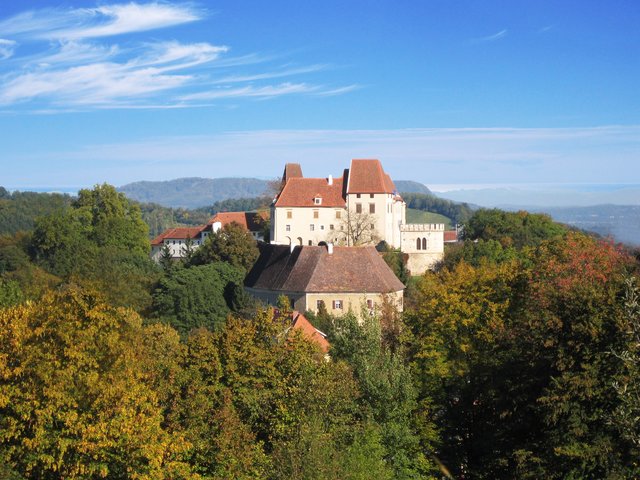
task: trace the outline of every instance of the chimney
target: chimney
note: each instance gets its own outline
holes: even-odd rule
[[[333,179],[332,175],[329,175],[327,179],[328,183],[329,186],[333,185]]]
[[[333,253],[333,248],[334,246],[332,242],[327,242],[327,253],[330,255],[334,254]]]

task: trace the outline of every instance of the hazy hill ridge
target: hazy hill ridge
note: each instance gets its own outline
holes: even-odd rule
[[[234,198],[258,197],[264,195],[267,189],[268,181],[254,178],[219,178],[213,179],[193,177],[163,181],[141,181],[132,183],[119,187],[118,190],[124,193],[130,199],[146,203],[155,203],[166,207],[183,208],[196,208],[210,205],[218,201]]]
[[[264,195],[268,188],[268,181],[254,178],[220,178],[212,179],[196,177],[190,177],[164,181],[141,181],[132,183],[119,187],[118,190],[124,193],[130,199],[145,203],[155,203],[163,206],[177,208],[196,208],[211,205],[219,201],[228,199],[258,197]],[[400,192],[431,194],[428,188],[419,182],[398,180],[394,183]]]

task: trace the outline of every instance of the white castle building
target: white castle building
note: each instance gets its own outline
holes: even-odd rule
[[[383,240],[392,247],[398,248],[408,256],[407,266],[413,275],[421,274],[444,257],[444,224],[406,224],[406,206],[389,175],[385,173],[379,160],[371,159],[354,159],[342,175],[335,178],[330,175],[326,178],[304,178],[299,164],[286,164],[281,187],[271,206],[271,243],[289,245],[317,245],[323,242],[349,246],[376,244]]]

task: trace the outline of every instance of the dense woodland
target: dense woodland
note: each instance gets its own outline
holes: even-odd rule
[[[465,240],[450,247],[439,270],[408,278],[399,253],[389,249],[383,255],[407,286],[403,314],[388,305],[359,324],[353,312],[335,318],[323,311],[308,318],[329,335],[331,361],[326,361],[315,343],[288,330],[288,302],[282,298],[278,315],[246,296],[241,281],[258,253],[252,239],[233,224],[210,237],[200,249],[188,252],[184,262],[163,261],[157,266],[149,258],[149,226],[139,206],[107,184],[80,192],[77,198],[46,196],[57,204],[35,203],[31,213],[13,204],[15,195],[0,191],[1,221],[15,221],[5,208],[14,208],[28,223],[3,225],[0,240],[0,478],[15,479],[419,479],[623,479],[640,477],[640,371],[640,293],[636,280],[639,252],[565,228],[544,215],[483,210],[456,213],[456,220],[464,224]]]

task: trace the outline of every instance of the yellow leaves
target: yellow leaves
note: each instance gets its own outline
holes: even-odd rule
[[[169,436],[162,428],[163,416],[155,393],[146,382],[146,356],[141,319],[131,310],[111,308],[92,295],[76,289],[69,289],[64,292],[46,295],[40,302],[0,311],[0,405],[5,406],[0,424],[0,449],[10,438],[20,438],[22,443],[10,452],[12,465],[42,478],[53,472],[65,478],[120,476],[127,469],[138,472],[141,478],[161,478],[164,459],[170,441]]]

